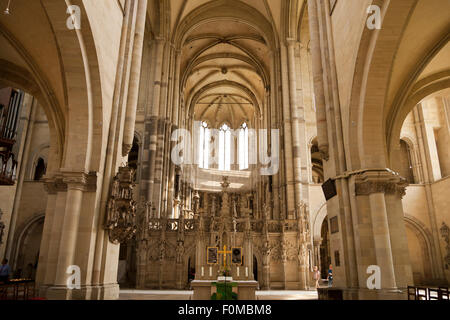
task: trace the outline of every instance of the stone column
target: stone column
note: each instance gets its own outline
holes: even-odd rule
[[[88,174],[76,172],[62,172],[62,181],[67,187],[64,211],[62,222],[58,227],[60,230],[60,239],[51,239],[59,242],[56,261],[56,273],[55,278],[51,285],[47,290],[46,295],[48,299],[54,299],[89,298],[90,293],[86,296],[87,291],[86,286],[90,284],[90,278],[85,275],[90,275],[91,269],[86,265],[80,265],[76,260],[76,255],[85,250],[89,251],[89,246],[80,245],[79,233],[80,233],[79,225],[80,221],[81,209],[86,200],[83,196],[88,190],[90,185],[95,185],[95,183]],[[78,290],[68,288],[67,284],[67,280],[71,274],[67,274],[68,266],[78,266],[81,272],[80,277],[82,288]]]
[[[46,270],[48,269],[49,251],[51,239],[51,233],[53,224],[55,217],[55,208],[57,195],[57,191],[54,187],[54,184],[47,180],[44,185],[45,188],[48,194],[44,224],[41,243],[39,253],[39,262],[37,271],[36,276],[36,288],[40,297],[45,295],[45,287],[44,287],[46,275]]]
[[[122,153],[123,157],[127,155],[131,149],[133,141],[137,107],[139,94],[139,87],[141,74],[141,70],[144,38],[146,18],[147,16],[147,0],[138,0],[137,3],[136,24],[134,37],[132,37],[133,45],[133,49],[129,83],[128,99],[127,103],[123,142]]]
[[[367,255],[374,254],[374,260],[381,270],[381,289],[387,289],[391,290],[397,288],[394,267],[393,251],[391,241],[391,233],[389,227],[388,212],[386,208],[386,204],[385,193],[389,192],[397,187],[397,184],[400,180],[399,176],[389,171],[377,171],[366,171],[360,174],[356,177],[355,192],[357,197],[368,197],[368,207],[371,225],[371,229],[373,237],[373,241],[360,243],[360,254]],[[365,280],[369,276],[365,272],[366,264],[360,261],[359,265],[360,269],[360,287],[366,288]],[[373,250],[369,247],[365,248],[370,242],[373,242]],[[397,241],[394,247],[397,254]],[[359,210],[365,210],[360,205]],[[359,235],[362,237],[363,233]]]
[[[314,95],[316,110],[317,133],[318,141],[318,146],[324,160],[328,160],[329,157],[328,152],[329,147],[327,125],[325,98],[323,78],[322,51],[321,53],[320,37],[319,16],[316,0],[308,0],[308,11],[310,32],[311,44],[312,68],[313,74],[314,90],[315,94]]]
[[[405,194],[406,183],[400,180],[397,182],[392,182],[390,188],[386,190],[385,196],[388,220],[394,267],[396,283],[398,288],[406,289],[408,285],[413,285],[413,279],[408,247],[408,239],[407,239],[402,202],[402,198]]]

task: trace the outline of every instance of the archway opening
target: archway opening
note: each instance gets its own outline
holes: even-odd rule
[[[320,259],[320,271],[322,279],[326,279],[328,276],[328,269],[331,262],[330,236],[329,229],[328,218],[325,218],[322,224],[321,231]]]
[[[44,224],[44,217],[35,220],[24,229],[18,244],[18,248],[17,257],[15,261],[15,265],[14,278],[30,279],[34,280],[35,279],[39,256],[40,245],[42,237],[43,228]]]

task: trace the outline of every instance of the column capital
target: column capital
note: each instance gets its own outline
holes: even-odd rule
[[[86,192],[95,192],[96,190],[97,176],[97,172],[84,173],[86,172],[66,172],[68,171],[62,173],[62,178],[63,182],[67,184],[68,189],[73,189],[80,190]]]
[[[51,195],[57,194],[59,192],[66,192],[67,190],[67,184],[62,181],[61,177],[53,176],[55,177],[50,178],[46,178],[44,181],[44,188],[47,193]]]
[[[86,192],[95,192],[96,190],[97,176],[96,172],[87,173],[83,172],[76,172],[62,171],[56,175],[51,178],[45,179],[44,186],[45,190],[50,194],[55,194],[59,192],[67,192],[68,189],[77,189]]]
[[[356,196],[367,195],[374,194],[372,193],[396,194],[401,197],[405,196],[407,183],[405,178],[401,177],[399,174],[394,172],[389,169],[383,170],[371,170],[365,171],[360,173],[355,176],[355,190]]]

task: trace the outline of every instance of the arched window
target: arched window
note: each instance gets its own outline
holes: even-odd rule
[[[219,170],[226,171],[230,171],[231,169],[231,133],[230,128],[227,124],[223,124],[220,129],[219,132]]]
[[[34,181],[38,181],[42,179],[42,178],[46,172],[46,166],[44,160],[41,158],[39,158],[36,165],[34,177]]]
[[[209,150],[210,130],[208,129],[208,125],[206,122],[202,122],[200,127],[199,140],[199,168],[208,169],[209,167],[209,160],[208,162],[209,154]]]
[[[413,184],[415,183],[413,168],[412,161],[412,154],[410,146],[405,140],[401,139],[400,142],[400,149],[401,155],[400,159],[397,160],[400,167],[399,171],[400,175],[404,177],[406,179],[408,183]]]
[[[244,122],[241,127],[239,133],[239,170],[245,170],[249,168],[249,143],[248,128],[247,123]]]

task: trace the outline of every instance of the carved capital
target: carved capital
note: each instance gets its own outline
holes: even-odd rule
[[[356,176],[355,185],[355,190],[356,196],[370,195],[376,193],[383,193],[389,195],[397,195],[401,198],[405,195],[406,191],[406,187],[408,184],[405,179],[398,174],[388,169],[384,170],[380,170],[366,171],[361,173]]]
[[[96,172],[92,172],[88,174],[83,172],[63,172],[62,179],[63,183],[67,184],[67,189],[75,190],[79,190],[85,192],[95,192],[96,190],[97,177]]]
[[[51,195],[53,194],[53,195],[59,192],[63,192],[67,191],[67,185],[63,182],[61,178],[57,178],[55,177],[53,178],[44,180],[44,188],[47,193]]]

